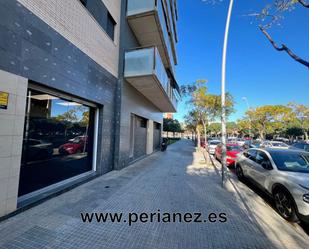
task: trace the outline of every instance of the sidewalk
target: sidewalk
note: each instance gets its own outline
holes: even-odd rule
[[[135,248],[221,248],[309,248],[308,236],[301,231],[293,228],[280,217],[257,197],[235,179],[231,180],[229,191],[223,190],[220,183],[221,178],[212,165],[206,165],[202,154],[196,152],[191,142],[187,140],[182,140],[170,146],[166,152],[159,152],[121,171],[112,172],[41,204],[5,221],[0,224],[0,248]],[[198,223],[136,223],[131,226],[124,223],[82,223],[79,212],[122,212],[126,214],[130,212],[155,212],[159,210],[166,212],[194,213],[201,212],[205,217],[210,213],[227,213],[227,223],[214,222]]]

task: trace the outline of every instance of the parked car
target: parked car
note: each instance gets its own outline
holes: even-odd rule
[[[227,144],[227,162],[226,162],[228,167],[234,167],[236,158],[238,153],[239,154],[242,150],[242,148],[237,144]],[[218,144],[215,150],[215,158],[220,161],[222,161],[222,143]]]
[[[215,150],[218,144],[220,144],[220,141],[218,140],[212,140],[208,142],[208,147],[207,145],[208,151],[210,154],[215,154]]]
[[[24,142],[26,146],[23,146],[23,150],[22,161],[26,160],[28,161],[32,161],[48,159],[52,157],[53,153],[53,144],[51,143],[40,140],[34,139],[24,139]]]
[[[282,137],[277,137],[273,140],[276,141],[281,141],[279,142],[289,143],[289,139]]]
[[[246,140],[239,138],[237,140],[237,144],[240,146],[244,146],[244,145],[246,141]],[[248,139],[247,141],[249,141]]]
[[[290,148],[290,149],[303,150],[308,151],[309,153],[309,144],[304,142],[297,142],[299,143],[294,143]]]
[[[69,142],[60,146],[59,149],[59,153],[62,155],[68,155],[80,153],[87,151],[88,139],[88,137],[86,136],[79,136],[75,138],[70,140],[69,141]]]
[[[253,140],[255,141],[251,140],[246,140],[244,145],[243,146],[244,149],[255,148],[259,148],[261,144],[261,142],[259,141]]]
[[[260,147],[263,148],[277,148],[288,149],[289,147],[290,146],[285,143],[278,141],[263,141],[265,142],[261,143]]]
[[[238,155],[236,162],[236,173],[240,181],[247,177],[259,187],[274,198],[276,209],[281,216],[287,220],[292,221],[299,219],[309,223],[309,153],[304,151],[267,148],[265,149],[250,149]]]
[[[207,142],[206,144],[204,139],[201,139],[201,147],[205,149],[207,145]]]

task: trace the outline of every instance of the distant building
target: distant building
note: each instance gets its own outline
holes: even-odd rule
[[[164,113],[164,118],[169,119],[173,119],[174,116],[173,113]]]

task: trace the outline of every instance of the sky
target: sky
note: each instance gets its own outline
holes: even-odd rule
[[[276,51],[258,29],[257,22],[247,15],[260,10],[272,0],[235,0],[230,29],[227,59],[227,89],[233,96],[236,102],[235,108],[237,111],[230,116],[230,121],[235,121],[244,116],[247,106],[241,97],[247,97],[250,108],[264,105],[283,104],[293,101],[304,104],[309,105],[309,69],[291,59],[286,53]],[[177,46],[178,58],[178,65],[176,69],[176,75],[179,85],[191,83],[198,79],[207,79],[209,92],[220,95],[221,87],[221,74],[222,52],[225,25],[228,6],[228,0],[223,0],[221,4],[215,5],[206,4],[199,0],[178,0],[179,15],[178,30],[179,42]],[[286,15],[280,26],[273,27],[269,32],[279,44],[284,43],[297,54],[309,61],[309,30],[308,26],[309,20],[309,14],[308,9],[299,7]],[[184,98],[178,106],[178,112],[173,117],[181,121],[189,108]]]

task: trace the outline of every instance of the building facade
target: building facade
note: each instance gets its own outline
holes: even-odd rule
[[[48,196],[113,170],[121,169],[157,150],[160,146],[162,128],[163,112],[175,112],[179,90],[175,78],[177,30],[176,32],[177,10],[176,0],[74,0],[68,1],[56,0],[52,1],[34,0],[0,0],[0,202],[0,217]]]

